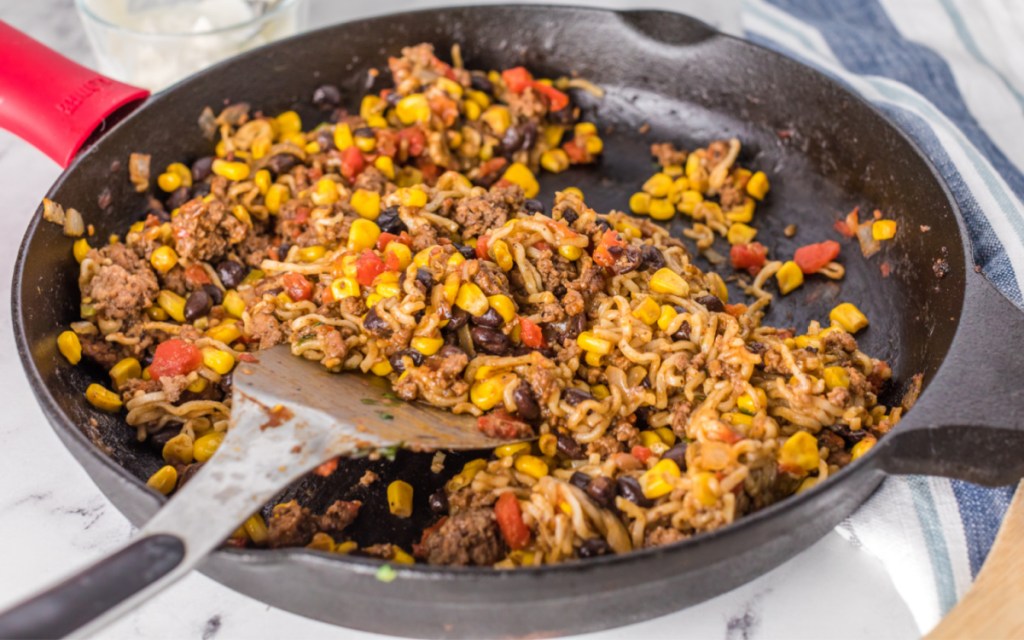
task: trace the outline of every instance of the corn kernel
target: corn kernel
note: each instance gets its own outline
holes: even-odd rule
[[[230,315],[236,318],[241,318],[245,308],[245,303],[240,294],[234,290],[228,290],[225,293],[222,305],[225,311]]]
[[[392,550],[392,561],[398,564],[409,565],[413,565],[416,561],[411,555],[401,548],[393,545]]]
[[[336,126],[334,130],[333,137],[335,145],[339,150],[344,150],[354,145],[354,140],[351,129],[347,123],[341,123]]]
[[[640,477],[640,485],[646,498],[655,499],[667,495],[672,492],[675,480],[681,477],[681,471],[675,461],[668,459],[662,459]]]
[[[439,337],[424,337],[418,336],[412,338],[410,342],[411,347],[425,356],[431,356],[438,352],[444,344],[444,339]]]
[[[661,310],[657,302],[652,297],[645,297],[643,301],[632,311],[632,315],[648,325],[652,325],[660,318]]]
[[[444,298],[449,305],[453,305],[456,304],[461,284],[459,274],[456,272],[450,272],[445,278],[443,286],[443,292]]]
[[[511,124],[511,118],[510,113],[507,107],[500,105],[494,105],[485,109],[480,117],[490,128],[494,134],[500,138],[503,136]]]
[[[271,146],[272,140],[266,137],[260,137],[253,141],[250,147],[250,152],[254,160],[258,160],[265,157]]]
[[[851,452],[852,460],[857,460],[868,452],[877,443],[877,439],[874,437],[869,435],[862,439],[852,447]]]
[[[746,394],[741,395],[737,400],[737,406],[740,411],[749,415],[754,415],[760,410],[767,409],[767,396],[763,390],[755,387],[753,396]]]
[[[897,224],[895,220],[880,219],[873,222],[872,227],[872,237],[876,240],[887,240],[891,239],[895,236],[897,229]]]
[[[191,169],[180,162],[176,162],[168,165],[166,169],[166,172],[175,174],[181,179],[181,186],[191,187],[193,183]]]
[[[358,189],[352,194],[350,202],[357,214],[364,218],[371,220],[376,220],[380,214],[380,194],[374,191],[370,191],[362,189]]]
[[[185,318],[184,311],[186,302],[184,298],[169,290],[161,290],[158,294],[157,301],[157,305],[162,309],[173,319],[178,322],[184,322]]]
[[[488,411],[502,402],[505,387],[515,381],[517,376],[510,371],[480,380],[476,380],[470,390],[470,400],[477,407],[483,411]]]
[[[479,287],[479,286],[470,282],[460,284],[455,300],[455,305],[476,317],[482,316],[489,309],[489,303],[487,298]]]
[[[84,260],[91,248],[86,238],[80,238],[73,243],[73,254],[77,262],[81,263]]]
[[[316,182],[315,191],[311,194],[311,198],[316,205],[329,205],[338,201],[340,197],[337,184],[329,178],[323,177]]]
[[[804,279],[803,273],[799,266],[793,261],[786,261],[775,275],[781,294],[785,295],[802,286]]]
[[[326,254],[326,247],[322,245],[311,245],[313,246],[303,247],[297,250],[297,256],[300,261],[307,263],[312,263],[321,260]]]
[[[385,155],[381,155],[374,161],[374,165],[384,176],[390,180],[394,180],[395,176],[394,162],[391,157]]]
[[[694,496],[700,504],[706,507],[714,506],[718,502],[717,490],[717,481],[714,475],[710,472],[700,472],[695,476],[691,490]]]
[[[563,245],[559,247],[558,253],[564,258],[571,261],[576,261],[581,257],[583,252],[581,248],[573,245]]]
[[[290,191],[286,185],[280,184],[273,184],[268,189],[264,199],[264,203],[267,209],[271,214],[275,214],[279,213],[282,203],[289,199]]]
[[[217,373],[223,376],[228,374],[234,367],[235,363],[235,359],[233,355],[229,353],[213,347],[205,347],[201,349],[203,364]]]
[[[749,197],[745,197],[742,205],[725,213],[726,219],[732,222],[741,223],[747,223],[752,221],[755,209],[755,201]]]
[[[153,267],[160,273],[166,273],[178,264],[178,255],[172,247],[166,245],[162,245],[153,251],[150,257],[150,261]]]
[[[639,433],[640,443],[644,446],[654,450],[654,448],[660,447],[664,448],[665,444],[657,433],[653,431],[643,431]]]
[[[591,155],[597,155],[602,153],[604,144],[602,139],[597,136],[586,138],[584,145],[587,152]]]
[[[357,147],[362,151],[368,153],[373,151],[376,146],[376,140],[375,136],[370,136],[356,135],[354,139]]]
[[[514,260],[508,245],[502,240],[498,240],[490,245],[490,252],[493,256],[495,261],[503,271],[510,271],[514,265]]]
[[[758,201],[763,200],[770,188],[769,180],[764,172],[758,171],[751,176],[748,181],[746,186],[746,190],[749,195]]]
[[[485,92],[471,89],[465,92],[467,102],[472,102],[482,108],[488,108],[491,104],[491,99]]]
[[[651,176],[642,186],[642,191],[647,193],[656,198],[664,198],[668,196],[673,183],[672,177],[660,172]]]
[[[850,384],[850,379],[848,371],[844,367],[838,366],[826,367],[823,373],[823,378],[828,389],[838,388],[848,388]]]
[[[567,195],[573,195],[577,196],[580,200],[584,200],[584,194],[580,188],[576,187],[570,187],[563,189],[560,193]]]
[[[609,340],[598,337],[589,331],[584,331],[578,335],[577,342],[581,349],[589,353],[593,353],[602,356],[610,353],[613,345]]]
[[[814,436],[801,430],[789,437],[781,447],[779,457],[780,464],[790,469],[799,469],[805,471],[811,471],[818,468],[820,459],[818,444]]]
[[[371,220],[360,218],[353,221],[350,228],[347,248],[351,251],[361,251],[372,248],[376,243],[380,235],[381,231],[378,225]]]
[[[196,393],[201,393],[206,390],[208,386],[208,382],[206,378],[198,377],[194,380],[186,387],[189,392]]]
[[[637,192],[632,194],[629,200],[629,208],[634,214],[641,215],[645,215],[650,213],[652,199],[650,194],[643,192]]]
[[[514,465],[515,469],[526,475],[539,479],[547,475],[549,471],[548,465],[540,458],[532,455],[521,455],[515,459]]]
[[[261,514],[257,513],[249,517],[243,524],[243,528],[252,542],[258,545],[264,544],[268,538],[268,531],[266,523]]]
[[[387,497],[389,509],[392,515],[401,518],[407,518],[411,516],[413,509],[413,487],[408,483],[402,480],[395,480],[388,485],[387,490]]]
[[[569,166],[569,159],[567,153],[561,149],[556,148],[545,151],[541,156],[540,163],[543,168],[548,171],[556,174],[565,171]]]
[[[516,442],[498,446],[494,450],[494,455],[499,458],[514,457],[520,454],[530,452],[531,446],[529,442]]]
[[[417,93],[402,98],[397,104],[395,108],[395,112],[401,122],[406,125],[411,125],[418,122],[426,123],[430,121],[431,116],[431,112],[429,104],[425,96],[421,93]]]
[[[650,288],[653,292],[678,296],[683,297],[689,293],[689,285],[680,275],[664,267],[654,273],[650,281]]]
[[[235,162],[217,159],[212,162],[212,172],[217,175],[233,181],[241,181],[249,178],[250,168],[246,163],[240,162]]]
[[[799,494],[809,490],[816,486],[818,482],[818,477],[808,477],[803,480],[797,488],[795,493]]]
[[[159,175],[157,181],[158,186],[164,191],[170,193],[182,186],[182,182],[181,178],[177,173],[166,172]]]
[[[512,322],[516,316],[516,309],[515,304],[512,299],[505,295],[501,294],[497,294],[487,298],[490,307],[494,309],[502,317],[505,322]]]
[[[757,234],[757,229],[743,223],[735,222],[729,228],[727,232],[727,240],[731,245],[748,244],[753,241]]]
[[[657,433],[663,442],[670,447],[676,444],[678,439],[675,433],[669,427],[663,427],[652,430]]]
[[[602,355],[598,353],[592,352],[586,352],[584,358],[585,363],[589,366],[594,367],[600,367],[602,363]]]
[[[593,384],[590,389],[591,393],[594,397],[596,399],[600,401],[605,399],[609,397],[611,393],[607,385],[601,384]]]
[[[251,228],[253,227],[252,219],[248,211],[244,206],[239,204],[234,206],[231,211],[232,215],[242,223]]]
[[[131,379],[140,378],[142,374],[140,361],[133,357],[128,357],[121,360],[112,367],[109,372],[114,389],[118,389]]]
[[[73,331],[64,331],[58,336],[57,341],[58,349],[63,356],[67,359],[70,364],[76,365],[81,361],[82,353],[81,341]]]
[[[521,187],[526,198],[534,198],[539,192],[539,184],[534,175],[527,166],[518,162],[510,164],[501,178]]]
[[[87,400],[95,407],[100,410],[108,412],[116,412],[121,408],[122,402],[119,395],[107,389],[101,385],[94,383],[87,388],[85,395]]]
[[[211,431],[195,440],[194,445],[194,457],[197,462],[206,462],[212,457],[222,442],[225,436],[224,432]]]
[[[693,215],[697,207],[704,199],[703,194],[698,191],[690,189],[684,191],[680,194],[677,206],[678,211],[687,215]]]
[[[279,133],[283,137],[300,132],[302,129],[302,123],[299,114],[293,110],[289,110],[278,115],[275,119]]]
[[[671,220],[677,211],[668,198],[652,198],[649,203],[649,214],[652,219],[660,221],[664,221]]]
[[[372,308],[374,306],[383,299],[378,293],[374,292],[366,296],[365,304],[368,308]]]
[[[272,183],[272,178],[270,173],[267,169],[262,169],[257,171],[254,177],[254,183],[257,187],[260,193],[265,196],[267,193]]]
[[[829,315],[831,321],[849,333],[853,334],[868,326],[869,322],[867,317],[852,303],[842,303],[833,308]]]
[[[427,203],[427,193],[421,189],[406,188],[398,190],[399,201],[401,205],[408,207],[424,207]]]
[[[753,416],[739,412],[731,412],[723,415],[723,417],[726,421],[733,425],[752,426],[753,424]]]
[[[670,325],[678,313],[672,305],[662,305],[659,310],[659,314],[657,320],[658,327],[663,331],[667,331]]]
[[[146,483],[147,486],[165,495],[169,495],[173,491],[177,484],[178,476],[176,469],[170,465],[165,465],[150,476]]]

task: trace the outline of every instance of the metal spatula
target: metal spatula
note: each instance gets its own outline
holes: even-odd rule
[[[93,632],[135,607],[187,573],[212,550],[221,544],[244,520],[300,476],[331,458],[398,446],[415,450],[491,448],[505,442],[483,436],[472,418],[397,399],[383,380],[357,374],[330,374],[318,364],[295,357],[285,345],[258,353],[258,364],[239,363],[234,374],[231,426],[216,454],[141,530],[128,544],[78,574],[0,614],[0,637],[61,637],[77,631],[76,637]]]

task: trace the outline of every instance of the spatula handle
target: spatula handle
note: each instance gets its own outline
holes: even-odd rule
[[[185,545],[179,538],[166,534],[155,534],[133,540],[119,551],[99,561],[51,588],[25,601],[0,615],[0,638],[56,638],[66,636],[161,580],[179,566],[185,556]]]

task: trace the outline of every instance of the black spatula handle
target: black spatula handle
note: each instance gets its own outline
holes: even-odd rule
[[[179,538],[164,533],[140,538],[114,554],[88,567],[80,573],[0,614],[0,638],[57,638],[66,636],[160,579],[180,564],[185,555],[185,546]]]

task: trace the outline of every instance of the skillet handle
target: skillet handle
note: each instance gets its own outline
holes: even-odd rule
[[[78,574],[0,614],[0,638],[56,638],[68,635],[162,578],[179,566],[185,557],[185,545],[178,537],[166,534],[154,534],[131,541],[127,546],[83,570]]]
[[[150,94],[147,90],[121,83],[84,67],[59,54],[0,20],[0,128],[6,129],[39,149],[63,167],[68,165],[80,149],[95,134],[100,133],[105,120],[123,107],[139,102]]]
[[[880,441],[881,467],[889,473],[939,475],[991,486],[1007,485],[1024,477],[1024,377],[1024,314],[979,274],[969,271],[960,325],[944,362],[915,406],[891,433]]]

